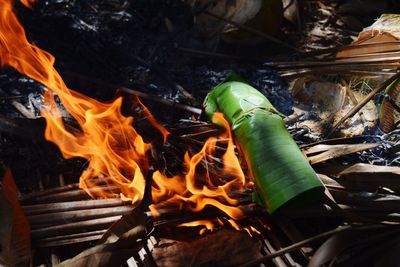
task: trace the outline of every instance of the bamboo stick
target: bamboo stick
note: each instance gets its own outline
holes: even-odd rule
[[[41,196],[35,198],[35,202],[40,203],[57,202],[61,202],[70,200],[74,200],[89,199],[90,197],[86,191],[81,189],[75,189],[77,190],[72,190],[53,194]],[[108,192],[108,193],[116,191],[119,188],[115,186],[99,186],[95,188],[88,189],[89,192],[95,195],[101,192]]]
[[[102,218],[70,223],[66,224],[46,227],[31,230],[31,235],[32,239],[36,239],[54,236],[59,235],[64,235],[78,233],[83,231],[94,230],[100,230],[108,228],[111,224],[119,220],[122,216],[111,216],[113,217]]]
[[[28,216],[28,220],[31,225],[31,228],[34,229],[39,225],[43,224],[50,225],[58,225],[68,222],[83,221],[100,218],[104,218],[119,215],[123,215],[130,212],[135,208],[132,206],[122,206],[118,207],[112,207],[92,209],[82,210],[74,210],[70,211],[58,212],[53,213]]]
[[[123,201],[119,198],[112,198],[110,199],[101,199],[76,201],[49,203],[30,205],[22,206],[22,207],[26,216],[34,215],[51,213],[55,212],[72,211],[89,209],[93,209],[110,207],[114,207],[127,205],[131,203]]]
[[[48,189],[40,191],[36,191],[29,194],[27,194],[21,197],[20,201],[23,202],[25,202],[34,199],[38,197],[55,194],[68,191],[74,190],[79,188],[79,184],[77,183],[73,184],[70,184],[65,186]]]
[[[74,244],[91,241],[99,240],[102,236],[107,230],[105,228],[104,230],[100,230],[88,232],[79,233],[75,234],[63,235],[46,238],[38,240],[35,241],[35,246],[38,247],[50,247],[66,245]]]
[[[21,202],[29,202],[33,201],[34,202],[37,198],[41,198],[47,196],[54,195],[60,193],[67,192],[79,189],[79,183],[74,183],[68,185],[51,188],[39,191],[35,191],[31,193],[22,196],[20,199]],[[112,182],[112,178],[100,176],[95,179],[92,181],[98,185],[98,186],[106,184],[108,182]]]

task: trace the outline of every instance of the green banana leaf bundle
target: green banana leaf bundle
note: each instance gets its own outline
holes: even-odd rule
[[[240,146],[250,170],[250,176],[254,181],[259,201],[270,214],[289,202],[296,205],[301,205],[322,198],[324,191],[324,187],[317,175],[287,130],[281,115],[263,94],[246,83],[239,81],[228,81],[216,86],[207,96],[204,102],[205,112],[210,119],[214,112],[222,112],[230,123],[235,135],[236,143]]]

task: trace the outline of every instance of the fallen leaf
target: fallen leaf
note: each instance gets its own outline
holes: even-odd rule
[[[336,54],[336,61],[350,61],[355,60],[359,61],[384,57],[385,59],[398,58],[398,50],[400,47],[400,15],[396,14],[383,14],[370,26],[361,31],[356,41]]]
[[[157,265],[161,267],[198,266],[238,266],[254,259],[261,257],[260,250],[261,246],[260,242],[256,242],[247,233],[224,229],[203,236],[196,239],[185,241],[169,239],[161,239],[159,243],[155,245],[152,253]]]
[[[380,166],[373,165],[367,164],[359,163],[357,164],[351,165],[341,171],[338,175],[340,179],[348,182],[359,183],[363,183],[373,185],[377,188],[380,187],[385,187],[389,188],[393,190],[400,190],[400,167]]]
[[[310,147],[302,151],[308,156],[308,158],[311,164],[314,164],[326,161],[332,159],[341,157],[345,155],[367,150],[377,147],[380,144],[376,144],[363,144],[341,145],[327,145],[321,144]]]
[[[11,171],[7,170],[0,185],[0,216],[1,220],[0,229],[0,265],[11,266],[28,266],[31,258],[30,233],[30,229],[29,224],[18,201],[17,187],[14,182]]]

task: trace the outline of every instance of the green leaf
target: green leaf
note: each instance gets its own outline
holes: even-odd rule
[[[247,163],[250,168],[250,175],[254,180],[258,194],[262,203],[266,208],[268,212],[272,213],[284,205],[290,203],[300,205],[323,197],[324,187],[316,174],[298,147],[285,127],[281,114],[276,110],[266,97],[250,85],[236,81],[230,81],[219,85],[210,92],[204,102],[205,112],[209,118],[216,112],[222,112],[230,123],[234,131],[236,140],[243,152]]]

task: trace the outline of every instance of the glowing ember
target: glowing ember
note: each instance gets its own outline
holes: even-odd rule
[[[82,174],[80,178],[80,187],[89,192],[89,188],[100,188],[95,184],[98,177],[109,177],[111,182],[107,182],[108,186],[119,190],[95,190],[96,193],[91,193],[91,197],[114,197],[118,193],[123,200],[129,200],[134,204],[138,204],[143,198],[145,186],[145,178],[148,174],[149,168],[149,150],[152,146],[144,142],[142,138],[132,126],[133,118],[124,116],[121,112],[122,98],[118,98],[109,103],[102,103],[72,90],[67,87],[54,66],[55,58],[47,52],[28,42],[24,30],[13,11],[12,0],[0,0],[0,65],[10,65],[23,74],[43,84],[48,90],[45,94],[45,104],[41,114],[46,119],[47,123],[45,134],[46,139],[58,145],[65,158],[80,157],[87,159],[89,163],[86,170]],[[169,177],[158,171],[154,172],[153,179],[152,195],[154,203],[150,208],[154,214],[159,214],[158,207],[173,207],[180,210],[189,210],[197,212],[209,205],[216,207],[234,219],[240,219],[244,214],[238,207],[238,200],[230,196],[237,191],[244,188],[247,183],[234,149],[229,123],[224,119],[222,114],[215,114],[213,121],[227,129],[221,137],[208,139],[199,153],[186,153],[184,158],[186,170],[185,174]],[[59,110],[55,101],[56,96],[75,119],[79,125],[80,130],[73,130],[65,127]],[[165,142],[169,133],[164,127],[157,122],[146,108],[138,101],[152,125],[162,133]],[[217,144],[221,145],[226,149],[219,162],[209,160],[210,156],[217,158]],[[218,178],[210,174],[208,168],[209,164],[219,165],[221,170]],[[21,0],[24,5],[29,7],[33,0]],[[202,222],[209,229],[210,224]]]

